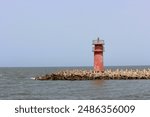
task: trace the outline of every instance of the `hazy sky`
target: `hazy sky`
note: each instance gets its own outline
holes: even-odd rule
[[[104,62],[106,66],[115,65],[150,65],[150,0],[0,0],[0,67],[11,67],[40,66],[89,66],[93,65],[92,40],[97,38],[98,36],[104,40],[105,40],[105,45]]]

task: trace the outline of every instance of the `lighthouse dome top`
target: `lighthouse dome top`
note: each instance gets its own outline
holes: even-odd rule
[[[103,44],[104,46],[104,40],[99,39],[99,38],[98,36],[97,40],[93,40],[93,45],[99,44]]]

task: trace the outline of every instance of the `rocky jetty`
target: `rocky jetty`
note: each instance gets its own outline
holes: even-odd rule
[[[128,80],[145,79],[150,79],[150,69],[141,69],[143,70],[135,69],[129,69],[131,70],[125,69],[126,70],[118,69],[114,70],[108,69],[103,72],[98,72],[91,70],[80,70],[77,69],[73,70],[66,70],[53,73],[47,74],[42,76],[38,76],[34,79],[37,80]]]

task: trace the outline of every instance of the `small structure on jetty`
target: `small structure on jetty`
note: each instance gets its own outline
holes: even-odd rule
[[[104,71],[103,57],[104,45],[104,40],[100,40],[98,36],[97,40],[93,40],[93,45],[94,45],[93,49],[94,55],[94,71],[96,71],[100,72]]]

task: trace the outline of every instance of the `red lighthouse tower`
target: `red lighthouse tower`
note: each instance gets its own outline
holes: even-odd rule
[[[97,40],[93,40],[93,45],[94,45],[93,49],[94,55],[94,70],[97,71],[104,71],[103,57],[104,45],[104,41],[99,39],[98,37]]]

